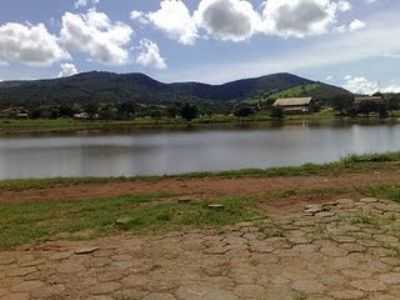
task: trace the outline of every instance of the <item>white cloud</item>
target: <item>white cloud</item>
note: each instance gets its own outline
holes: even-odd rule
[[[57,37],[49,33],[45,25],[43,24],[33,25],[29,24],[25,25],[17,23],[6,23],[0,27],[0,63],[18,63],[32,65],[49,65],[61,60],[70,58],[69,55],[58,43]]]
[[[361,76],[360,77],[356,77],[350,76],[349,75],[345,77],[345,84],[342,86],[346,89],[354,93],[359,94],[366,94],[370,95],[378,91],[379,89],[379,84],[376,82],[370,81],[366,78]]]
[[[304,45],[289,49],[273,54],[255,59],[244,59],[240,61],[231,63],[209,64],[204,64],[191,69],[183,69],[170,75],[168,80],[173,81],[179,80],[183,78],[190,81],[206,81],[212,83],[220,83],[246,77],[255,77],[265,75],[267,69],[267,73],[284,72],[298,72],[315,68],[325,68],[329,66],[335,66],[343,64],[343,68],[347,67],[345,64],[361,61],[365,61],[371,58],[388,57],[400,57],[400,44],[398,39],[392,37],[400,36],[400,28],[398,25],[398,12],[392,12],[389,13],[385,12],[366,19],[367,27],[363,30],[354,32],[351,34],[331,34],[328,36],[321,36],[317,38],[311,43],[304,43]],[[215,68],[224,69],[224,72],[215,72]]]
[[[344,88],[354,93],[359,94],[366,94],[371,95],[377,92],[390,93],[400,93],[400,84],[393,83],[385,86],[380,86],[379,82],[370,80],[363,76],[358,76],[354,77],[348,74],[345,78]]]
[[[352,5],[349,1],[343,0],[341,0],[337,2],[337,7],[339,11],[344,12],[350,11],[352,9]]]
[[[140,46],[138,47],[139,53],[136,59],[137,63],[147,67],[151,67],[159,69],[166,69],[167,67],[165,60],[161,55],[160,52],[158,45],[150,40],[146,39],[142,39],[140,42]]]
[[[67,11],[62,18],[61,40],[65,47],[71,51],[78,51],[89,55],[93,60],[104,64],[119,65],[127,63],[129,58],[128,45],[134,32],[131,27],[121,22],[112,22],[105,13],[90,10],[85,14],[74,14]]]
[[[329,75],[324,79],[327,81],[331,82],[335,80],[335,77],[333,75]]]
[[[67,77],[72,76],[78,73],[78,71],[75,65],[70,63],[65,63],[60,65],[61,69],[61,70],[59,74],[58,73],[58,77]]]
[[[130,15],[131,20],[136,21],[137,21],[142,24],[148,24],[149,22],[149,21],[145,13],[141,11],[133,10]]]
[[[266,33],[278,35],[286,37],[297,37],[301,38],[310,35],[316,35],[325,33],[329,31],[330,26],[337,22],[336,17],[338,12],[351,9],[351,4],[346,1],[339,1],[338,3],[330,0],[270,0],[265,2],[263,14],[264,18],[265,26],[264,30]]]
[[[249,0],[200,0],[197,8],[191,13],[183,0],[161,0],[160,9],[156,11],[147,13],[135,10],[131,12],[131,19],[138,21],[143,24],[151,23],[155,27],[164,32],[171,38],[185,45],[193,45],[200,36],[205,32],[205,38],[211,37],[218,40],[240,42],[248,39],[256,34],[277,35],[277,36],[302,38],[309,35],[323,34],[330,31],[337,22],[338,14],[352,10],[352,4],[346,0],[267,0],[262,2],[262,12],[254,8]],[[343,25],[342,32],[347,31],[347,27]],[[336,31],[340,31],[338,25]]]
[[[164,0],[160,2],[160,9],[154,12],[151,12],[146,15],[146,17],[155,27],[164,32],[171,38],[176,40],[185,45],[193,45],[198,37],[197,27],[196,26],[188,8],[182,1],[178,0]],[[138,16],[138,12],[133,12],[134,16]]]
[[[362,21],[358,19],[354,19],[349,25],[349,29],[351,33],[352,32],[360,30],[366,27],[366,23],[365,23]]]
[[[216,39],[225,40],[230,40],[236,42],[246,40],[255,34],[261,28],[261,17],[254,9],[251,3],[246,0],[202,0],[194,14],[194,18],[198,27],[205,29],[208,34]]]
[[[76,0],[74,6],[75,4],[75,8],[78,9],[82,7],[86,7],[90,5],[96,5],[101,1],[99,0]]]

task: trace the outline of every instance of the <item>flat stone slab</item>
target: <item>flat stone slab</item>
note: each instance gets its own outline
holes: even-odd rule
[[[134,218],[127,216],[126,217],[122,217],[117,219],[116,222],[117,225],[127,225],[131,223],[133,220],[134,222]]]
[[[355,290],[342,290],[340,291],[334,291],[330,293],[330,295],[339,300],[354,300],[361,299],[363,298],[365,294],[361,291]]]
[[[304,213],[313,215],[320,212],[324,211],[327,208],[322,205],[318,204],[309,204],[311,205],[306,205],[304,209]]]
[[[400,205],[389,201],[358,201],[351,199],[344,199],[322,209],[320,204],[308,206],[311,215],[305,215],[301,208],[294,213],[271,216],[262,221],[250,221],[221,228],[177,228],[176,232],[133,235],[127,233],[101,238],[95,241],[53,241],[43,245],[28,247],[0,253],[0,300],[76,299],[105,300],[125,299],[148,300],[281,300],[305,299],[316,300],[376,299],[387,300],[400,299],[400,260],[398,253],[400,246]],[[374,223],[359,217],[367,215]],[[382,213],[388,207],[393,207],[390,212]]]
[[[362,198],[360,201],[360,202],[369,204],[372,203],[376,203],[380,201],[376,198]]]
[[[190,287],[182,287],[178,289],[176,293],[177,299],[182,300],[240,300],[237,296],[230,292],[222,289],[218,289],[209,287],[195,286]]]
[[[218,210],[224,209],[224,205],[220,204],[210,204],[209,203],[208,208]]]
[[[354,287],[360,290],[367,292],[372,292],[385,291],[386,289],[386,285],[380,281],[376,280],[368,279],[364,279],[366,280],[360,280],[351,282],[350,284]]]
[[[99,247],[88,247],[86,248],[82,248],[75,251],[73,252],[77,255],[86,255],[91,254],[99,250]]]
[[[144,300],[176,300],[176,299],[173,295],[169,294],[155,293],[151,293],[153,294],[147,295],[147,296],[142,299]]]

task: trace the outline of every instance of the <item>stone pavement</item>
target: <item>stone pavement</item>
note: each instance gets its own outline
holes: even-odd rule
[[[391,202],[368,198],[357,201],[343,199],[333,203],[306,206],[304,211],[294,215],[277,217],[250,223],[239,224],[219,231],[192,231],[151,237],[123,235],[93,241],[77,242],[53,242],[30,248],[7,252],[0,252],[0,300],[56,299],[123,300],[247,300],[358,299],[395,300],[400,298],[400,205]]]

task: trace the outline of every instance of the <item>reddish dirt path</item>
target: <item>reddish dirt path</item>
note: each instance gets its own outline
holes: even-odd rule
[[[394,184],[400,182],[400,170],[388,170],[372,171],[364,174],[356,173],[349,173],[339,176],[315,176],[293,177],[255,178],[248,177],[231,179],[223,178],[209,177],[198,179],[172,179],[174,178],[162,179],[156,182],[144,181],[137,181],[102,184],[86,184],[70,186],[58,186],[42,190],[10,191],[0,191],[0,203],[30,202],[56,200],[77,200],[94,198],[99,197],[109,197],[132,194],[165,192],[163,193],[172,193],[180,195],[190,195],[199,198],[211,196],[242,195],[250,195],[265,194],[274,191],[294,190],[305,189],[309,190],[328,189],[351,189],[354,187],[364,187],[376,184]]]

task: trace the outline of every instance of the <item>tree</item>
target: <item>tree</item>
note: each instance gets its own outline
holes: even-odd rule
[[[118,116],[123,118],[127,118],[132,117],[135,115],[136,111],[136,107],[135,103],[131,102],[125,102],[118,104],[117,107]]]
[[[198,107],[189,103],[187,103],[183,105],[180,111],[180,114],[182,118],[189,122],[198,117],[199,113]]]
[[[158,121],[162,118],[162,114],[163,115],[161,110],[159,109],[152,109],[150,112],[150,114],[151,118],[156,120]]]
[[[68,117],[72,118],[76,112],[74,109],[72,105],[70,105],[64,104],[60,106],[59,110],[60,116],[64,117]]]
[[[335,96],[335,97],[331,99],[331,104],[334,109],[340,114],[347,114],[352,109],[354,100],[353,97],[354,96],[349,96],[341,95],[339,96]]]
[[[384,98],[384,95],[380,92],[379,91],[375,93],[372,95],[375,97],[380,97]]]
[[[235,108],[233,113],[237,118],[247,117],[251,115],[255,114],[255,109],[252,107],[248,105],[240,105],[236,107]]]
[[[98,110],[99,117],[104,120],[111,120],[116,119],[117,113],[118,111],[114,104],[108,103],[106,104],[101,104]]]
[[[174,119],[176,118],[177,114],[177,107],[174,105],[170,106],[169,105],[166,111],[168,117]]]
[[[280,120],[284,118],[285,117],[283,109],[279,107],[273,106],[275,107],[272,107],[270,116],[274,119],[278,119]]]
[[[384,119],[388,117],[389,115],[386,105],[383,105],[379,106],[378,110],[379,118]]]
[[[400,109],[400,95],[398,94],[392,94],[388,96],[387,101],[387,108],[390,112],[395,111]]]
[[[97,114],[98,110],[97,106],[94,104],[87,104],[86,106],[85,104],[84,110],[88,115],[90,119],[93,119],[96,114]]]

